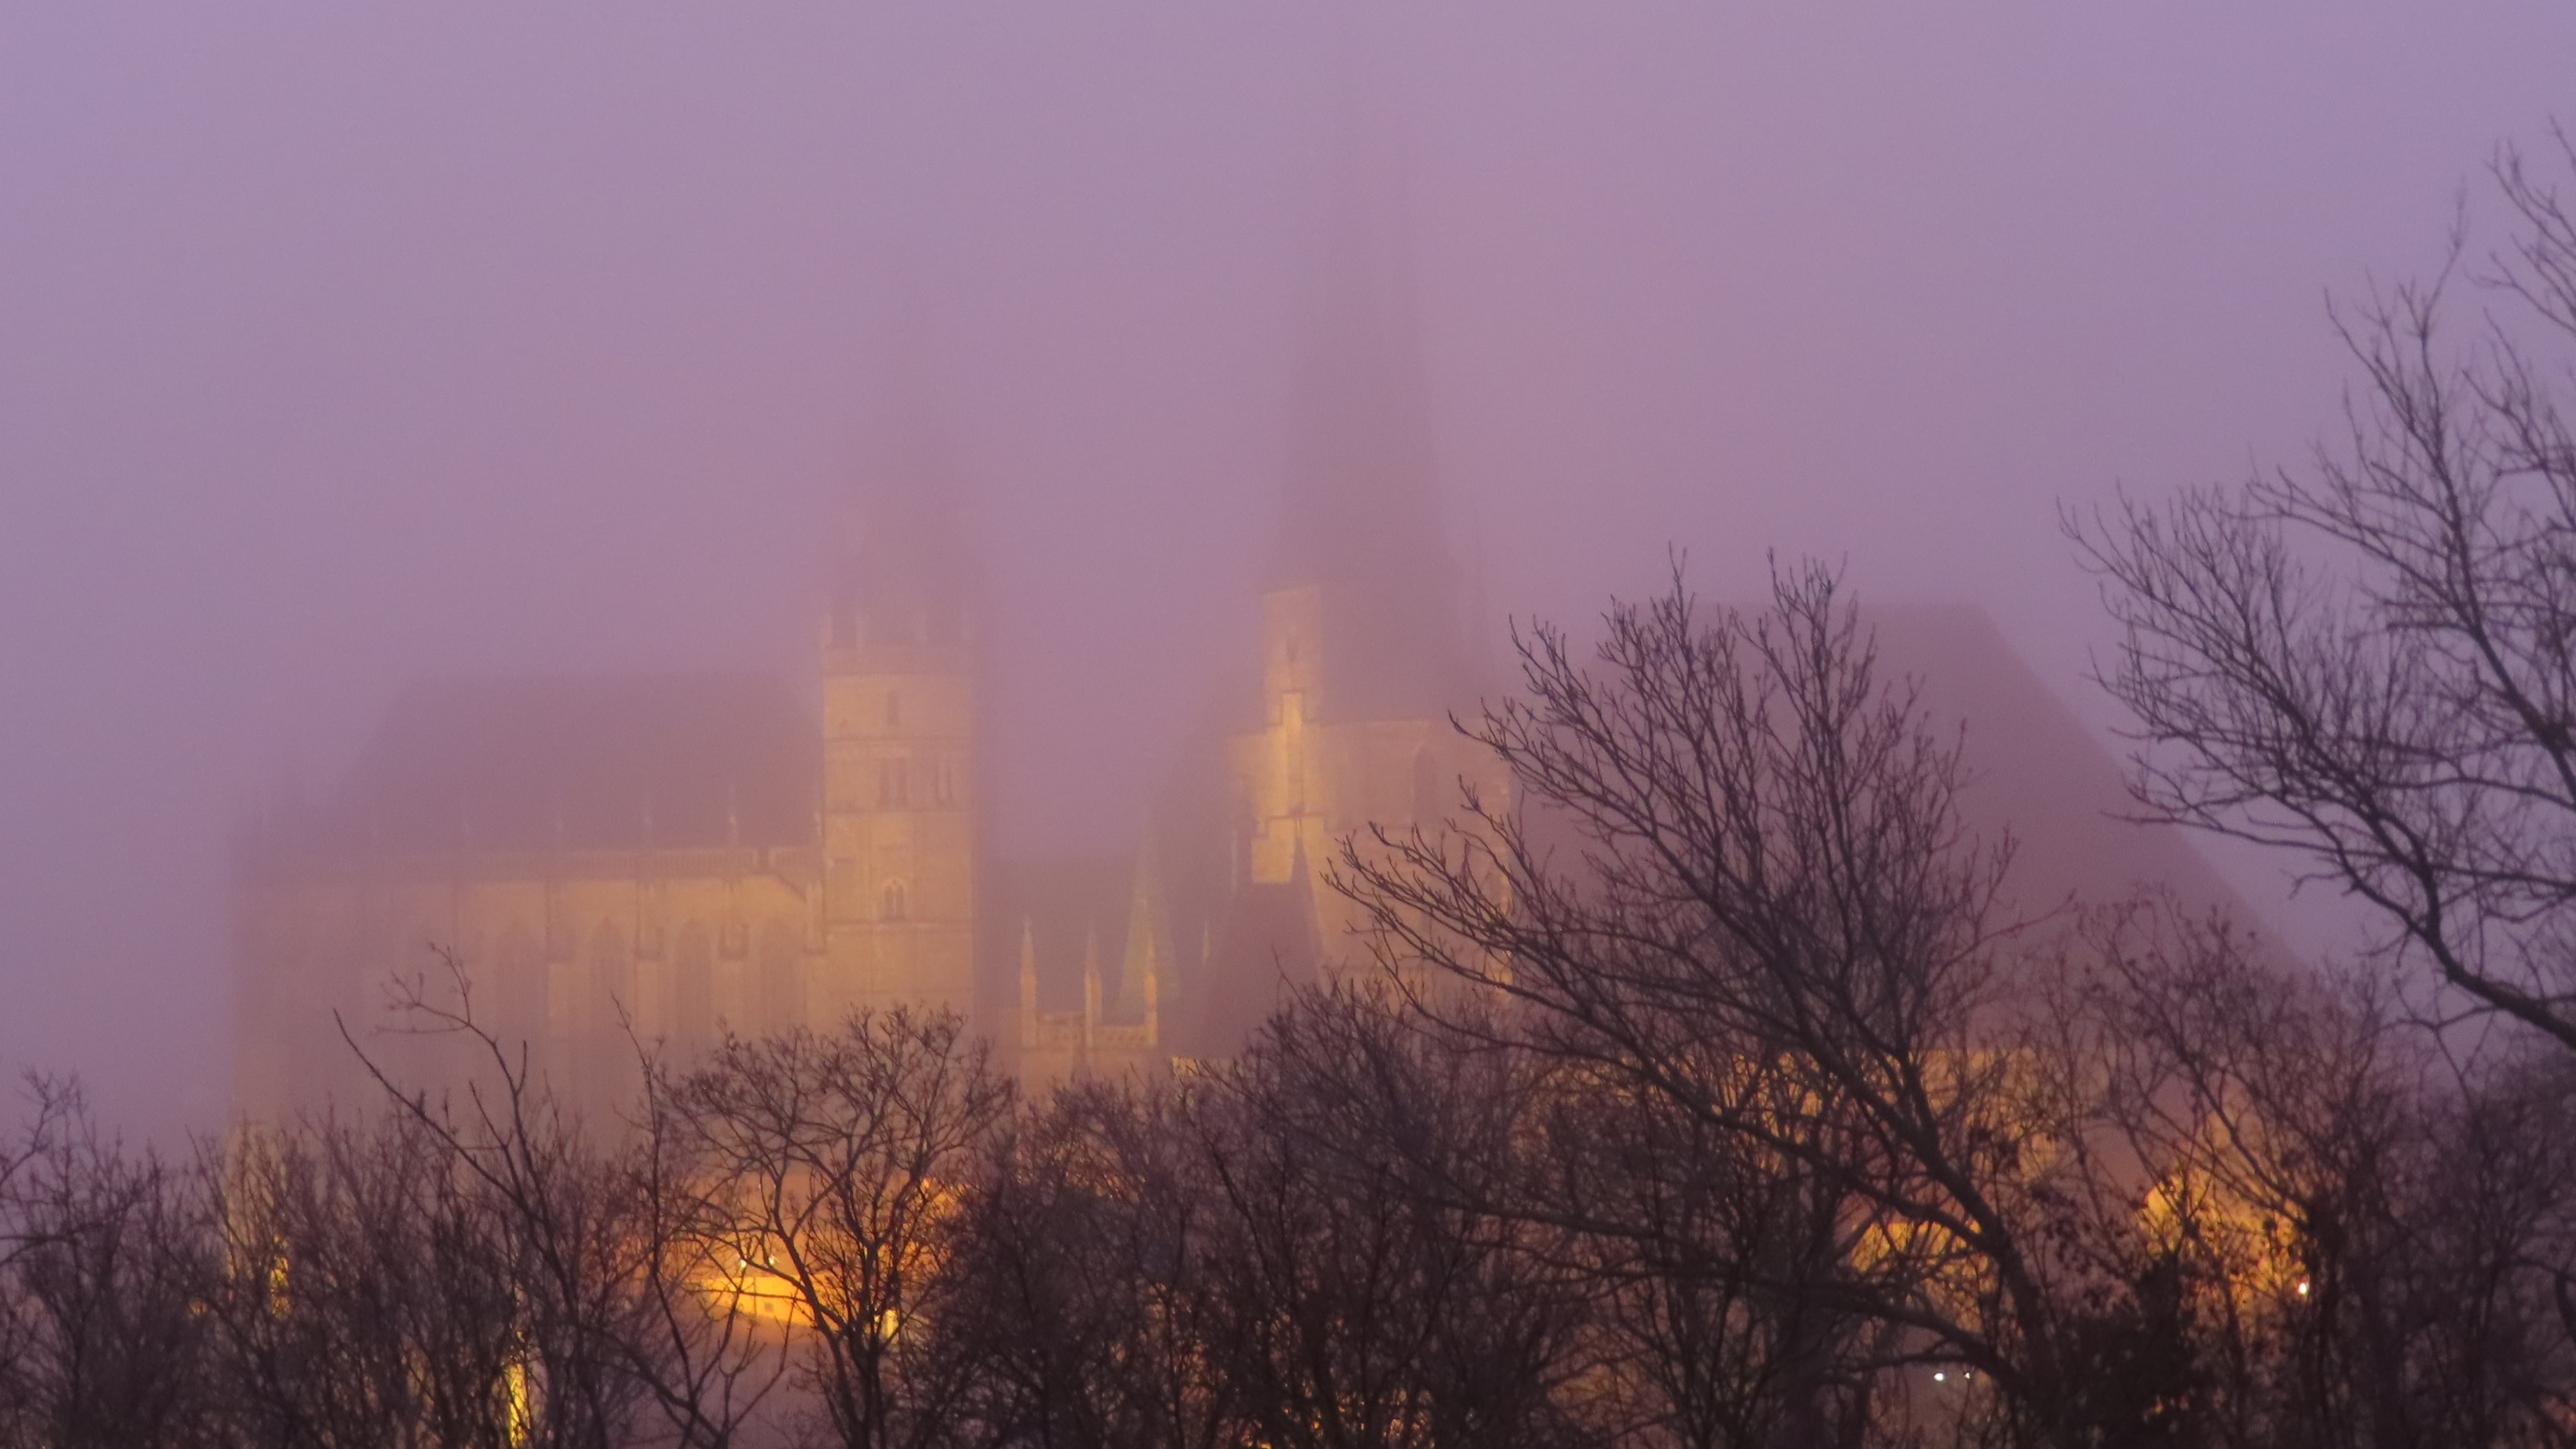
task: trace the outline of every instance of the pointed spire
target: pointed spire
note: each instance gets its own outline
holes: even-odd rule
[[[1145,1010],[1149,996],[1174,967],[1165,917],[1162,882],[1152,827],[1149,821],[1137,853],[1116,1011],[1118,1020],[1132,1020]]]
[[[1019,969],[1019,987],[1021,1043],[1024,1048],[1035,1047],[1037,1036],[1037,980],[1033,926],[1024,916]]]
[[[1276,561],[1281,583],[1303,583],[1360,570],[1382,558],[1377,539],[1392,531],[1394,546],[1426,547],[1438,539],[1437,501],[1427,384],[1404,246],[1388,233],[1366,168],[1355,154],[1343,156],[1329,220],[1299,296],[1283,516]]]
[[[1362,145],[1358,125],[1344,124],[1330,217],[1300,298],[1282,503],[1268,580],[1272,588],[1320,586],[1326,603],[1326,709],[1338,718],[1428,714],[1451,703],[1464,678],[1456,571],[1444,535],[1427,378],[1406,246],[1391,215],[1397,208]]]
[[[861,446],[862,461],[856,485],[843,505],[833,566],[832,607],[826,630],[828,642],[952,642],[961,631],[971,588],[971,563],[964,520],[964,474],[943,409],[938,404],[926,311],[916,294],[907,293],[892,309],[887,350],[888,376]]]
[[[1101,984],[1097,930],[1087,926],[1084,964],[1082,1044],[1086,1054],[1092,1049],[1101,1008]]]

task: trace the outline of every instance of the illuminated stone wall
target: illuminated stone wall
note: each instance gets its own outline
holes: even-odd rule
[[[826,917],[830,965],[820,1006],[834,1019],[850,1010],[907,1001],[943,1004],[970,1013],[974,1005],[975,870],[972,677],[963,645],[906,642],[826,647],[824,676]]]
[[[401,1085],[454,1090],[482,1069],[461,1037],[417,1032],[421,1017],[388,1012],[389,993],[410,980],[443,1006],[470,1000],[473,1018],[508,1043],[526,1043],[530,1064],[587,1112],[613,1111],[633,1101],[639,1042],[684,1058],[729,1030],[751,1034],[835,1023],[854,1010],[914,1001],[974,1011],[975,875],[972,670],[962,631],[878,616],[826,624],[821,651],[820,789],[801,842],[613,850],[389,852],[339,838],[323,845],[249,853],[237,898],[238,1108],[256,1119],[375,1100],[377,1092],[341,1027]],[[739,833],[728,805],[713,833]]]
[[[1372,824],[1397,834],[1417,826],[1431,834],[1459,815],[1459,782],[1465,778],[1492,804],[1506,799],[1507,784],[1489,755],[1460,737],[1447,718],[1340,718],[1331,665],[1335,648],[1322,585],[1271,590],[1264,598],[1263,727],[1234,737],[1229,751],[1244,836],[1245,879],[1259,885],[1290,884],[1303,869],[1314,905],[1315,935],[1328,972],[1366,964],[1366,947],[1356,936],[1365,923],[1359,908],[1324,883],[1347,840],[1366,856],[1382,855],[1370,832]]]
[[[401,982],[418,981],[426,998],[450,1008],[469,1000],[474,1019],[510,1043],[526,1043],[532,1064],[589,1107],[621,1103],[635,1085],[635,1042],[659,1043],[685,1055],[725,1030],[772,1031],[809,1023],[838,994],[812,905],[817,872],[812,850],[773,848],[442,860],[416,858],[298,865],[243,889],[239,1107],[261,1119],[366,1098],[372,1087],[340,1024],[403,1085],[433,1089],[458,1085],[474,1060],[468,1042],[409,1030],[425,1023],[389,1009]]]

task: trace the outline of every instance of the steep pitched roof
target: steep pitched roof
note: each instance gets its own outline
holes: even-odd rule
[[[1235,1053],[1282,1003],[1286,990],[1319,983],[1322,956],[1315,932],[1314,901],[1302,860],[1289,882],[1276,884],[1246,883],[1237,888],[1225,906],[1206,980],[1196,984],[1188,1018],[1177,1037],[1178,1050],[1189,1055],[1222,1055]]]
[[[419,684],[399,696],[338,789],[301,833],[309,846],[376,851],[493,851],[799,844],[811,841],[821,755],[817,720],[786,679],[760,674],[703,674],[459,680]]]
[[[1964,728],[1963,759],[1974,775],[1960,802],[1968,825],[1989,841],[2008,831],[2018,847],[2008,882],[2014,907],[2026,912],[2051,911],[2071,897],[2104,904],[2145,885],[2169,892],[2191,909],[2227,909],[2251,923],[2258,919],[2180,828],[2136,824],[2120,760],[2015,652],[1982,610],[1965,604],[1866,608],[1864,621],[1876,631],[1885,670],[1917,678],[1927,714],[1939,728]]]

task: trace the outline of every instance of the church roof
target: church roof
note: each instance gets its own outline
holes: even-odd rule
[[[463,850],[495,852],[803,844],[811,841],[822,753],[814,714],[784,677],[744,673],[452,680],[419,684],[399,695],[343,782],[303,831],[308,845],[383,852]]]
[[[1971,778],[1959,801],[1966,824],[1989,842],[2008,832],[2017,847],[2007,884],[2011,909],[2034,914],[2055,910],[2070,898],[2105,904],[2146,885],[2169,892],[2189,909],[2226,909],[2249,922],[2258,919],[2180,828],[2137,824],[2120,760],[1999,633],[1984,610],[1968,604],[1864,608],[1864,623],[1876,632],[1885,680],[1908,676],[1918,681],[1927,718],[1940,733],[1962,728],[1963,759]]]
[[[1181,1044],[1191,1054],[1224,1055],[1234,1053],[1283,1002],[1288,990],[1317,984],[1321,978],[1321,953],[1316,934],[1313,896],[1301,861],[1293,879],[1283,884],[1244,883],[1226,904],[1213,951],[1213,965],[1225,978],[1208,980],[1197,994],[1190,1020],[1184,1023]]]

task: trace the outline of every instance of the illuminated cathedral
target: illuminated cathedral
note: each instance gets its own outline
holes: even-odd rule
[[[472,1042],[453,1033],[386,1032],[388,989],[457,1000],[573,1101],[604,1109],[632,1096],[640,1044],[686,1055],[720,1036],[830,1025],[853,1011],[913,1002],[957,1009],[1027,1079],[1142,1069],[1232,1051],[1288,987],[1343,969],[1362,955],[1356,910],[1323,880],[1346,839],[1454,815],[1461,781],[1500,791],[1491,766],[1448,727],[1448,710],[1472,702],[1472,671],[1440,517],[1421,367],[1400,294],[1355,232],[1305,310],[1275,535],[1259,578],[1261,631],[1222,690],[1224,728],[1181,749],[1133,855],[1109,861],[1008,860],[993,851],[978,759],[985,664],[956,487],[935,436],[903,427],[846,504],[809,674],[543,678],[422,685],[401,697],[329,795],[271,819],[241,850],[237,871],[238,1110],[267,1118],[365,1094],[367,1062],[405,1083],[455,1084],[473,1069]]]
[[[368,1063],[407,1085],[456,1085],[474,1069],[470,1042],[453,1033],[387,1032],[387,989],[467,990],[473,1016],[572,1101],[603,1111],[632,1102],[641,1047],[685,1057],[722,1036],[835,1025],[853,1011],[913,1003],[955,1008],[1026,1081],[1154,1069],[1234,1052],[1289,989],[1362,965],[1361,913],[1325,879],[1346,843],[1371,849],[1367,827],[1441,826],[1468,787],[1499,803],[1508,781],[1449,721],[1483,693],[1442,528],[1422,365],[1400,283],[1357,208],[1347,208],[1302,312],[1274,531],[1260,574],[1243,580],[1262,621],[1217,689],[1216,725],[1184,738],[1131,853],[1108,859],[1014,859],[995,850],[981,757],[989,679],[958,484],[935,429],[904,416],[846,502],[807,672],[496,680],[424,685],[397,699],[346,775],[319,801],[275,813],[239,850],[235,918],[238,1110],[264,1118],[369,1098]],[[2234,905],[2234,893],[2173,833],[2128,827],[2119,767],[1972,607],[1873,611],[1890,664],[1920,676],[1933,715],[1967,722],[1973,824],[2020,839],[2014,889],[2037,912],[2150,884],[2204,906]]]

